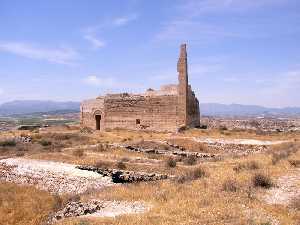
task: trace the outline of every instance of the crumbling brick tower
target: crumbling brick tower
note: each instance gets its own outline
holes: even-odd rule
[[[178,85],[178,123],[179,127],[187,126],[188,118],[187,119],[188,103],[188,76],[187,59],[186,44],[182,44],[180,48],[180,54],[177,65],[178,77],[179,84]]]
[[[199,104],[197,99],[188,82],[188,68],[187,55],[186,44],[182,44],[180,47],[180,54],[177,65],[178,77],[179,84],[178,85],[178,119],[177,123],[179,127],[196,127],[200,126],[200,117]]]

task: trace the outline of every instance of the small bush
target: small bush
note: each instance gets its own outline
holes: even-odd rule
[[[227,131],[228,130],[226,126],[220,126],[219,129],[219,131]]]
[[[98,144],[94,151],[99,152],[103,152],[107,151],[108,147],[107,145],[103,144]]]
[[[123,162],[129,162],[130,160],[130,158],[126,157],[124,157],[120,160]]]
[[[89,221],[87,220],[81,220],[77,223],[75,224],[77,225],[90,225]]]
[[[74,156],[79,157],[83,157],[84,155],[84,150],[82,149],[76,149],[73,153]]]
[[[3,140],[5,141],[0,141],[0,147],[12,147],[16,146],[16,141],[14,140]]]
[[[95,167],[103,169],[108,168],[109,168],[110,164],[107,162],[100,160],[95,163]]]
[[[254,187],[260,187],[265,188],[267,189],[272,187],[273,185],[273,183],[270,177],[266,175],[260,173],[253,175],[252,182]]]
[[[208,173],[201,167],[199,167],[195,169],[186,173],[185,175],[181,176],[177,179],[177,182],[182,183],[195,180],[208,176]]]
[[[286,144],[282,144],[278,146],[273,147],[272,158],[272,164],[274,165],[278,163],[280,161],[287,158],[292,154],[297,152],[299,147],[299,146],[295,145],[297,144],[292,143],[288,143]]]
[[[195,180],[196,179],[202,178],[203,177],[208,176],[207,172],[201,167],[199,167],[191,171],[189,175],[190,175],[191,178]]]
[[[123,170],[127,169],[126,168],[126,164],[122,161],[118,161],[120,162],[117,162],[117,168]]]
[[[278,153],[274,153],[272,156],[272,163],[273,165],[277,164],[280,160],[287,158],[289,155],[289,153],[287,152],[280,152]]]
[[[166,163],[167,166],[171,168],[172,168],[176,167],[177,163],[175,159],[171,158],[169,158]]]
[[[300,160],[289,160],[289,162],[292,166],[296,167],[300,167]]]
[[[16,155],[18,157],[22,157],[26,154],[23,152],[17,152]]]
[[[289,206],[294,209],[300,211],[300,195],[299,197],[292,200]]]
[[[69,203],[70,202],[77,202],[81,200],[79,199],[81,199],[79,194],[75,194],[68,196],[67,202]]]
[[[45,147],[48,146],[52,145],[52,142],[44,139],[43,139],[39,141],[39,144]]]
[[[187,157],[184,162],[186,165],[195,165],[197,162],[197,157],[193,155],[191,155]]]
[[[260,166],[258,162],[254,161],[250,161],[243,163],[239,163],[238,165],[233,168],[233,169],[235,172],[239,172],[243,170],[256,170],[260,168]]]
[[[226,179],[222,185],[222,190],[229,192],[235,192],[239,189],[239,185],[238,185],[236,180],[231,179],[227,179],[227,181]]]
[[[56,194],[56,195],[53,196],[54,200],[53,207],[53,211],[57,211],[63,208],[64,202],[61,196],[60,196]]]

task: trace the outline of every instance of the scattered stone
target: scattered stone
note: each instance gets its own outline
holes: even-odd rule
[[[65,218],[74,217],[114,217],[125,214],[142,213],[150,209],[150,207],[141,202],[113,201],[92,200],[85,203],[78,201],[68,203],[64,208],[53,214],[49,216],[47,224],[55,224],[56,222]]]
[[[128,145],[124,146],[119,146],[125,148],[128,150],[138,152],[148,153],[166,155],[173,155],[183,157],[188,157],[193,156],[199,158],[214,158],[218,155],[214,154],[206,153],[195,152],[185,151],[184,148],[180,148],[180,150],[174,150],[174,151],[158,149],[146,149],[138,147],[135,147],[131,145]]]
[[[32,137],[30,136],[18,136],[20,137],[16,137],[15,140],[16,142],[27,143],[31,143],[32,141]]]
[[[130,171],[120,170],[116,169],[100,168],[92,166],[77,166],[76,168],[83,170],[91,171],[96,172],[104,176],[106,176],[111,177],[113,182],[116,183],[132,183],[150,181],[154,181],[166,179],[168,178],[168,175],[153,173],[149,173]]]
[[[267,203],[272,204],[278,204],[287,205],[294,199],[300,196],[299,179],[300,181],[300,168],[297,168],[295,171],[289,174],[283,176],[279,178],[276,182],[276,186],[267,191],[266,196],[265,194],[264,199]]]
[[[53,224],[62,219],[72,217],[76,217],[94,213],[98,211],[103,208],[104,208],[103,202],[102,201],[92,200],[91,202],[85,203],[79,201],[75,202],[69,202],[64,208],[52,215],[51,214],[48,220],[48,224]]]

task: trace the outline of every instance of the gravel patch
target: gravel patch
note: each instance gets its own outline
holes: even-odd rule
[[[275,145],[290,142],[288,141],[267,141],[251,139],[226,139],[208,138],[193,138],[196,142],[212,144],[218,143],[221,144],[227,144],[246,145],[258,145],[256,146],[262,145],[267,146],[271,145]]]
[[[135,202],[117,201],[105,201],[101,204],[103,204],[103,208],[96,212],[88,215],[85,215],[85,217],[115,217],[121,215],[128,214],[132,214],[143,213],[149,210],[151,208],[150,207],[141,202]]]
[[[276,183],[276,187],[269,189],[266,194],[263,199],[269,204],[277,204],[288,205],[291,201],[292,200],[297,197],[300,196],[300,169],[297,169],[296,171],[290,174],[286,175],[283,176],[278,179]]]
[[[104,187],[113,185],[113,183],[109,177],[104,177],[96,172],[80,170],[75,167],[78,165],[40,160],[35,160],[19,158],[0,159],[0,180],[2,180],[19,184],[25,184],[34,185],[40,189],[49,191],[53,193],[63,194],[67,193],[72,194],[77,194],[82,193],[90,189],[100,189]]]

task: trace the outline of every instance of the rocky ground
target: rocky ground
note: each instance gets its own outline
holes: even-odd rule
[[[121,215],[127,214],[142,213],[150,209],[150,207],[145,204],[141,202],[132,202],[110,201],[90,200],[89,202],[85,202],[75,201],[69,202],[64,208],[49,216],[48,224],[53,224],[60,220],[71,217],[111,217],[115,217]]]
[[[275,204],[288,205],[293,200],[300,197],[300,168],[299,168],[292,171],[288,174],[280,177],[276,180],[275,186],[269,190],[267,192],[264,198],[267,203],[271,204]]]
[[[285,143],[297,140],[290,137],[282,137],[278,139],[273,137],[239,138],[233,134],[228,136],[202,135],[202,131],[196,130],[191,133],[170,134],[128,131],[95,132],[86,134],[74,129],[54,132],[52,127],[51,133],[46,130],[37,134],[32,133],[20,134],[9,133],[5,140],[16,140],[16,146],[9,142],[1,142],[12,146],[1,147],[0,166],[0,181],[14,183],[49,191],[52,197],[57,194],[61,197],[67,194],[80,195],[79,199],[64,200],[62,205],[46,214],[49,224],[66,224],[74,225],[81,221],[98,221],[94,224],[107,224],[103,221],[109,220],[109,224],[217,224],[248,224],[297,225],[297,211],[289,211],[289,203],[299,195],[300,170],[297,166],[299,155],[294,148]],[[277,185],[269,189],[262,186],[254,186],[253,177],[257,174],[265,174]],[[141,213],[135,217],[127,214]],[[273,210],[278,204],[281,210]],[[279,158],[275,162],[274,153]],[[290,160],[294,160],[295,165],[291,165]],[[280,146],[277,150],[272,146]],[[124,220],[121,215],[127,215]]]
[[[34,185],[43,190],[47,190],[54,193],[65,194],[65,193],[74,194],[82,193],[90,189],[100,189],[104,187],[113,185],[113,183],[109,177],[105,177],[97,173],[76,168],[76,165],[69,164],[49,161],[35,160],[20,158],[9,158],[0,160],[0,179],[6,181],[22,184],[27,184]]]

